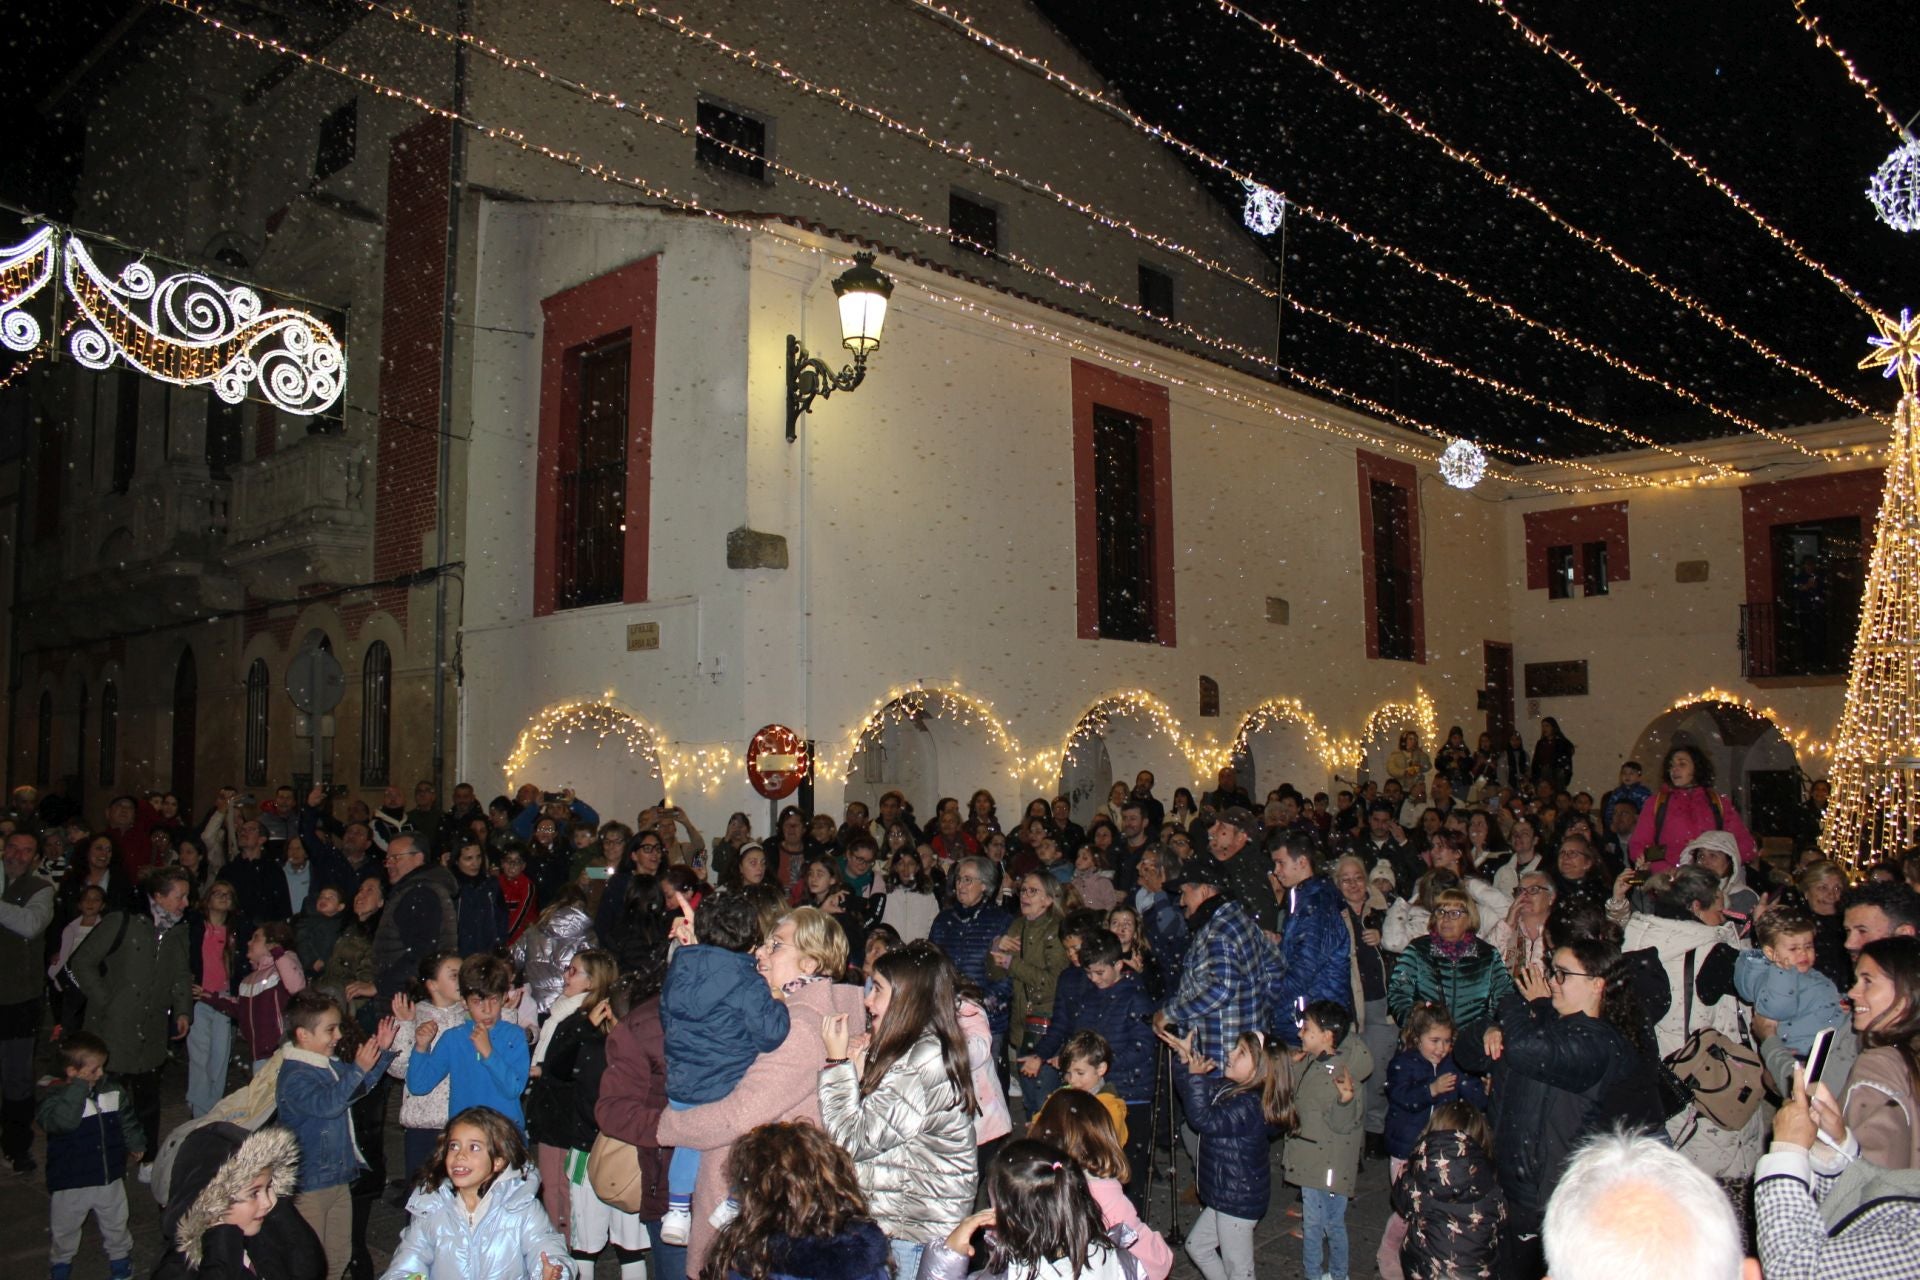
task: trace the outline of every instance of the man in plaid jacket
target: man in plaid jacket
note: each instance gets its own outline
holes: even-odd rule
[[[1269,943],[1248,906],[1222,893],[1220,864],[1207,857],[1195,857],[1182,868],[1179,900],[1191,934],[1178,988],[1153,1019],[1157,1029],[1180,1028],[1182,1034],[1192,1031],[1194,1051],[1216,1062],[1224,1062],[1243,1032],[1266,1031],[1268,1023],[1268,968],[1275,962]]]
[[[1771,1150],[1760,1160],[1753,1185],[1761,1270],[1767,1280],[1887,1280],[1920,1277],[1920,1170],[1881,1168],[1859,1158],[1858,1142],[1847,1131],[1830,1091],[1816,1084],[1811,1110],[1796,1070],[1794,1095],[1776,1113]],[[1824,1143],[1820,1131],[1838,1135],[1839,1151]]]

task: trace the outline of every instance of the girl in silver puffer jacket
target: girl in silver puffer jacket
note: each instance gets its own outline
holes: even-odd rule
[[[516,1126],[497,1111],[475,1106],[453,1117],[407,1206],[411,1219],[382,1280],[406,1280],[413,1275],[429,1280],[576,1280],[565,1238],[554,1229],[538,1198],[539,1178]]]
[[[819,1084],[822,1122],[829,1135],[852,1156],[873,1217],[892,1243],[900,1276],[913,1276],[925,1245],[944,1239],[971,1210],[978,1175],[973,1117],[978,1111],[965,1039],[959,1026],[954,967],[940,951],[922,940],[888,954],[876,962],[866,1004],[874,1026],[869,1045],[851,1045],[846,1015],[830,1015],[822,1025],[828,1060]],[[858,1065],[848,1057],[854,1047],[861,1049]]]
[[[567,967],[577,953],[596,945],[592,919],[585,910],[586,898],[577,885],[569,884],[559,891],[534,925],[512,947],[511,960],[527,987],[526,1002],[535,1021],[546,1014],[562,994]]]

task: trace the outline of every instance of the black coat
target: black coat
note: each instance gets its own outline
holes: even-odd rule
[[[583,1150],[591,1147],[598,1130],[592,1122],[592,1106],[578,1106],[577,1091],[580,1080],[583,1054],[591,1047],[596,1057],[596,1067],[604,1068],[600,1047],[605,1034],[592,1024],[588,1009],[580,1009],[566,1018],[554,1031],[541,1066],[541,1074],[531,1081],[526,1101],[527,1136],[533,1141],[547,1145]],[[597,1070],[593,1088],[597,1097]]]
[[[1489,1280],[1495,1273],[1499,1237],[1508,1209],[1493,1161],[1464,1131],[1446,1130],[1428,1134],[1413,1149],[1400,1178],[1391,1188],[1391,1208],[1405,1220],[1407,1229],[1400,1256],[1406,1280],[1466,1279]]]
[[[1500,1011],[1505,1048],[1495,1067],[1492,1112],[1495,1136],[1494,1155],[1502,1187],[1517,1222],[1537,1224],[1577,1145],[1605,1125],[1619,1092],[1643,1076],[1644,1067],[1625,1039],[1609,1024],[1580,1013],[1562,1017],[1545,997],[1527,1004],[1515,996]]]

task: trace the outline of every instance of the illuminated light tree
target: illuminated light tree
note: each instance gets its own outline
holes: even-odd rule
[[[1920,829],[1920,444],[1913,436],[1920,417],[1915,375],[1920,372],[1920,323],[1903,310],[1898,321],[1881,314],[1874,318],[1880,330],[1861,368],[1883,368],[1887,377],[1899,379],[1903,393],[1896,413],[1883,493],[1841,721],[1830,771],[1833,793],[1821,836],[1827,853],[1855,866],[1905,852]]]

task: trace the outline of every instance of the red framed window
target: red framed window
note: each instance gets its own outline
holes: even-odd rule
[[[1076,541],[1077,633],[1080,638],[1124,640],[1173,647],[1176,642],[1174,599],[1169,400],[1166,388],[1076,360],[1072,365]]]
[[[658,280],[658,258],[647,258],[545,299],[535,549],[535,615],[605,603],[642,601],[647,597],[650,503],[651,429]]]

